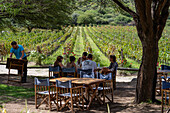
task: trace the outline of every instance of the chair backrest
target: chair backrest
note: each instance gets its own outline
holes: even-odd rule
[[[72,68],[62,68],[62,72],[71,73],[75,73],[75,68],[74,67]]]
[[[165,65],[161,65],[161,70],[170,70],[170,66]]]
[[[53,67],[49,66],[49,78],[53,78],[55,75],[55,73],[60,73],[60,67],[59,66],[55,67]]]
[[[45,79],[40,79],[36,78],[34,79],[35,81],[35,85],[42,86],[50,86],[49,82],[49,78]]]
[[[80,70],[81,71],[83,70],[80,68],[77,69],[77,74],[80,74]]]
[[[80,73],[80,78],[94,78],[95,76],[94,77],[94,72],[92,72],[92,69],[87,69],[89,70],[81,70]]]
[[[55,67],[53,67],[49,66],[49,72],[59,72],[60,70],[59,66]]]
[[[162,81],[162,89],[169,89],[170,87],[170,83],[165,81]]]
[[[71,84],[71,80],[64,82],[57,80],[56,81],[56,87],[63,88],[72,88]]]
[[[99,75],[99,79],[113,80],[112,79],[112,73],[108,73],[107,75],[104,75],[100,73]]]
[[[90,69],[84,70],[82,68],[80,72],[84,72],[88,74],[91,74],[92,73],[92,69]]]

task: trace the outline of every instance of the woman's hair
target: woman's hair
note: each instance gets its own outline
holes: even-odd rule
[[[74,56],[70,56],[70,62],[71,62],[75,61],[75,57]]]
[[[116,56],[114,55],[110,55],[110,58],[113,59],[114,62],[116,62]]]
[[[63,58],[62,56],[58,56],[57,59],[58,62],[61,62]]]

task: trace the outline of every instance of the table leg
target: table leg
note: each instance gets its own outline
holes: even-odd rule
[[[92,94],[91,99],[87,107],[87,110],[89,110],[89,108],[93,100],[96,96],[96,93],[98,89],[99,84],[100,83],[96,84],[96,89],[94,91],[93,89],[90,85],[89,87],[93,92],[93,96]]]

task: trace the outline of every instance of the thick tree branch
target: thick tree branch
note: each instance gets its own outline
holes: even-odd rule
[[[117,0],[111,0],[115,3],[121,8],[125,11],[129,13],[133,18],[137,18],[139,16],[137,14],[128,7],[127,7]]]
[[[146,13],[145,11],[146,15],[146,19],[147,25],[150,25],[146,28],[148,29],[152,29],[153,28],[153,24],[151,12],[151,0],[147,0],[145,1],[146,11],[145,9]]]
[[[163,8],[167,2],[167,0],[161,0],[160,2],[159,0],[158,6],[156,10],[155,15],[157,17],[159,17],[160,13],[162,12]],[[170,0],[168,0],[168,1],[169,1]]]
[[[135,5],[137,14],[139,15],[140,25],[142,26],[142,30],[145,32],[147,32],[148,24],[147,23],[146,10],[146,3],[145,2],[147,1],[143,0],[135,0]]]
[[[158,33],[157,31],[158,35],[157,33],[157,39],[158,41],[161,37],[163,31],[166,24],[166,22],[168,18],[169,14],[170,0],[167,0],[163,8],[162,7],[162,12],[161,12],[159,24],[157,30],[158,28]]]
[[[158,3],[158,0],[153,0],[152,10],[152,14],[154,18],[154,14],[155,14]]]

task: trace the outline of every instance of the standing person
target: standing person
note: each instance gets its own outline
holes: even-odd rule
[[[91,54],[89,54],[87,58],[87,60],[83,61],[82,64],[82,68],[83,70],[92,69],[92,71],[93,73],[96,68],[97,70],[97,67],[96,62],[92,61],[93,59],[93,55]]]
[[[78,65],[81,67],[83,61],[87,60],[87,52],[83,52],[82,57],[79,58],[77,62],[77,66]]]
[[[118,63],[116,61],[116,56],[114,55],[110,55],[110,63],[111,61],[109,68],[110,71],[116,71],[118,66]]]
[[[24,51],[24,49],[22,45],[18,45],[16,41],[13,41],[11,44],[12,47],[10,51],[10,58],[12,58],[13,54],[15,55],[17,59],[23,60],[27,60],[27,57]],[[24,76],[22,78],[22,83],[25,83],[27,78],[27,63],[25,63],[24,66]],[[21,74],[21,71],[18,71],[18,74]]]

